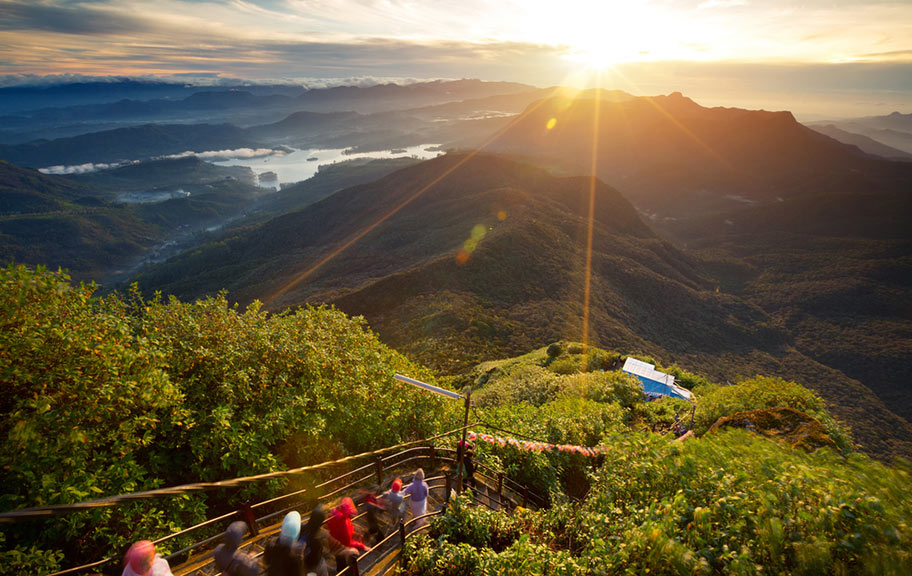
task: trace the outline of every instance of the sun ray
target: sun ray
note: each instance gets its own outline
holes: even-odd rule
[[[589,181],[587,240],[585,256],[584,287],[582,328],[582,342],[585,353],[589,342],[589,324],[591,291],[592,259],[595,212],[595,195],[597,184],[598,144],[599,140],[601,96],[599,91],[594,101],[593,128],[591,152],[591,169]],[[598,90],[601,91],[601,73],[596,71],[596,81]]]
[[[529,106],[511,122],[496,132],[477,148],[471,151],[459,161],[429,183],[404,200],[378,219],[351,237],[342,244],[316,263],[297,275],[263,300],[264,305],[271,304],[312,275],[347,249],[436,185],[449,176],[501,137],[510,129],[514,122],[519,121],[533,113],[551,97],[555,96],[563,89],[556,87],[550,94]]]

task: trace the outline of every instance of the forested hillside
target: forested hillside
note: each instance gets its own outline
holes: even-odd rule
[[[363,315],[384,342],[443,374],[457,374],[483,360],[512,355],[561,338],[581,339],[584,314],[588,314],[589,343],[651,354],[725,381],[765,374],[801,381],[831,401],[834,412],[856,430],[856,438],[870,453],[885,459],[912,454],[912,426],[857,380],[832,367],[833,355],[813,353],[803,336],[796,342],[792,327],[750,299],[729,278],[746,267],[736,259],[706,262],[659,237],[620,192],[597,180],[594,189],[592,252],[587,254],[589,178],[558,177],[539,168],[495,155],[450,154],[397,171],[375,182],[342,190],[305,208],[229,234],[159,265],[138,278],[142,289],[194,298],[226,288],[230,299],[245,303],[260,298],[273,310],[305,302],[330,302],[349,314]],[[891,215],[883,222],[879,211],[860,221],[858,227],[893,235],[902,234]],[[778,243],[779,251],[764,256],[773,266],[760,262],[746,269],[770,270],[797,254]],[[781,287],[774,278],[756,287],[775,296]],[[903,196],[892,193],[896,215],[905,206]],[[589,258],[590,306],[583,308]],[[778,228],[769,234],[779,241],[789,238]],[[851,253],[832,251],[828,263]],[[831,212],[843,215],[850,210],[839,204]],[[715,227],[694,228],[710,236]],[[839,226],[821,217],[820,226]],[[814,223],[813,214],[806,211],[804,221]],[[840,246],[854,245],[851,237]]]
[[[392,375],[398,371],[431,380],[431,373],[384,346],[362,322],[330,309],[309,307],[269,316],[256,305],[242,311],[229,306],[223,295],[192,302],[143,300],[135,294],[97,298],[90,286],[75,286],[63,275],[11,266],[0,271],[0,462],[0,510],[77,502],[98,497],[196,481],[211,481],[294,467],[431,435],[455,423],[456,417],[438,398],[393,384]],[[252,494],[262,497],[277,493],[285,484],[273,482],[201,495],[160,499],[1,528],[0,574],[34,572],[101,558],[137,539],[166,534],[224,512]]]
[[[675,366],[663,367],[695,395],[694,430],[699,437],[680,444],[668,433],[679,419],[687,424],[692,406],[680,399],[645,402],[636,379],[614,370],[624,355],[571,342],[558,342],[520,357],[481,364],[450,384],[472,392],[478,421],[546,442],[597,447],[600,455],[530,451],[478,441],[477,459],[548,496],[551,509],[507,515],[470,509],[462,499],[431,528],[437,544],[421,535],[406,550],[410,574],[587,574],[594,570],[720,574],[818,572],[903,574],[909,569],[912,513],[905,495],[912,471],[904,459],[889,467],[853,451],[849,430],[830,415],[826,401],[793,382],[760,376],[726,387]],[[441,432],[460,420],[454,404],[393,382],[394,371],[433,381],[433,374],[382,345],[361,321],[327,308],[305,308],[268,316],[256,304],[243,311],[229,306],[223,295],[193,302],[143,300],[136,292],[99,298],[59,274],[10,266],[0,273],[0,379],[3,383],[0,510],[71,502],[185,482],[214,480],[298,466]],[[165,534],[219,513],[252,496],[267,497],[289,486],[275,481],[196,496],[159,499],[1,527],[0,573],[46,572],[106,556],[139,538]],[[761,418],[752,431],[712,429],[713,421],[747,411],[783,408],[801,413],[804,429],[765,428]],[[304,476],[290,486],[308,485]],[[162,547],[180,547],[180,539]]]

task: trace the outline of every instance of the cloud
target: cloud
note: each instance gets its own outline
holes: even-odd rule
[[[179,159],[189,157],[196,157],[204,160],[257,158],[278,155],[284,155],[286,151],[267,148],[252,149],[247,147],[241,149],[204,151],[200,152],[186,151],[182,153],[160,156],[154,159]],[[137,160],[114,163],[88,163],[76,165],[56,165],[38,169],[40,173],[55,175],[63,175],[84,174],[104,170],[114,169],[129,165],[141,163]]]
[[[40,30],[65,34],[88,35],[132,33],[147,31],[151,28],[149,20],[141,16],[112,9],[104,4],[79,3],[75,5],[57,4],[42,0],[21,1],[1,0],[0,5],[0,30],[18,30],[29,31]]]
[[[697,7],[698,10],[717,8],[729,8],[742,6],[746,6],[750,3],[746,0],[706,0],[700,3]]]
[[[242,159],[281,155],[286,154],[283,150],[264,148],[253,149],[249,148],[243,148],[239,149],[232,149],[218,150],[199,152],[187,151],[180,153],[162,156],[157,159],[177,159],[189,157],[195,157],[206,160],[217,159]]]
[[[84,174],[104,170],[113,169],[134,163],[135,162],[103,163],[88,163],[77,165],[56,165],[39,169],[38,171],[44,174],[59,175],[63,175]]]

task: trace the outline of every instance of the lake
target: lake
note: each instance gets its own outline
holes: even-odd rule
[[[250,168],[258,175],[269,172],[276,174],[276,180],[263,180],[260,186],[272,188],[276,187],[276,183],[292,183],[309,179],[317,173],[319,166],[361,158],[378,158],[417,157],[423,159],[432,159],[443,152],[437,150],[429,151],[428,148],[435,148],[438,144],[429,143],[420,145],[392,150],[347,154],[343,153],[345,149],[300,149],[289,153],[253,158],[239,158],[215,161],[211,163],[221,166],[244,166]]]

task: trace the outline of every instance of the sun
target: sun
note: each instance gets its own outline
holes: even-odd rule
[[[689,26],[677,18],[660,3],[650,2],[603,0],[564,0],[558,9],[553,8],[545,12],[539,12],[532,17],[528,31],[533,38],[567,47],[566,58],[584,68],[597,71],[609,69],[623,63],[665,59],[678,59],[684,56],[684,46],[690,33]]]

